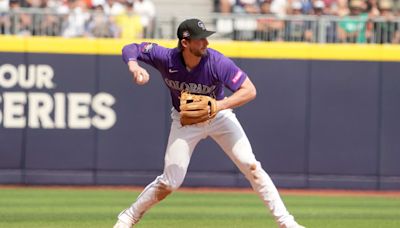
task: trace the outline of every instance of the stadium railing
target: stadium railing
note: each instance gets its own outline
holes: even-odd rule
[[[324,15],[320,16],[310,15],[290,15],[283,17],[279,17],[271,15],[229,14],[223,14],[213,13],[205,21],[208,27],[217,31],[216,35],[211,39],[241,40],[301,42],[322,43],[400,43],[400,17],[385,18],[381,17],[370,18],[366,16],[341,17]],[[47,10],[33,9],[23,9],[16,11],[0,12],[0,34],[17,35],[85,37],[85,36],[114,38],[119,37],[118,26],[112,16],[90,11],[83,13],[58,14]],[[175,32],[179,22],[185,18],[175,16],[168,18],[156,18],[156,21],[152,38],[168,39],[175,38]],[[139,34],[133,38],[141,38],[141,34]]]

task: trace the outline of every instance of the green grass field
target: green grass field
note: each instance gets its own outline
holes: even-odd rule
[[[87,228],[111,228],[119,211],[126,207],[135,199],[140,192],[117,189],[88,189],[18,188],[12,189],[0,189],[0,228],[7,228],[27,227],[34,228],[56,228],[60,227]],[[251,193],[224,193],[218,192],[210,193],[178,191],[149,211],[137,227],[146,228],[160,227],[165,228],[220,228],[224,227],[235,228],[246,228],[277,227],[271,217],[256,195]],[[298,196],[281,194],[288,208],[297,218],[299,222],[311,228],[400,228],[400,197],[356,196]]]

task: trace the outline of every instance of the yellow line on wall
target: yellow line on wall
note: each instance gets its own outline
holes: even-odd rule
[[[214,48],[223,53],[227,56],[237,58],[254,58],[277,59],[296,59],[335,60],[372,61],[400,61],[400,45],[356,44],[322,44],[300,43],[276,42],[250,42],[230,41],[210,40],[210,47]],[[72,38],[46,37],[30,37],[0,36],[0,52],[17,52],[40,53],[73,54],[87,54],[91,55],[95,54],[106,55],[120,55],[122,47],[127,44],[134,42],[140,43],[146,41],[144,40],[108,39]],[[172,48],[176,46],[177,40],[145,40],[150,42],[154,42],[164,46]]]
[[[345,60],[368,61],[400,61],[400,45],[358,44],[323,44],[276,42],[222,42],[218,41],[209,47],[214,47],[230,57],[247,58],[287,59],[304,59],[327,60]]]

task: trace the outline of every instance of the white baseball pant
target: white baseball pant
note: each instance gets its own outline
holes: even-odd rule
[[[264,170],[253,154],[251,146],[245,133],[232,110],[224,110],[218,113],[215,119],[204,123],[182,127],[180,123],[180,118],[179,113],[173,107],[171,115],[172,121],[168,143],[166,150],[164,172],[146,187],[131,206],[120,214],[118,219],[128,224],[136,224],[148,209],[163,199],[173,191],[179,188],[183,182],[189,165],[191,156],[195,147],[199,141],[209,136],[214,139],[245,176],[247,178],[255,192],[259,195],[274,217],[280,227],[291,227],[296,223],[292,215],[289,214],[275,186],[269,176]]]

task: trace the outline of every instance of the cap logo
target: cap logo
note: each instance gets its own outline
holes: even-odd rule
[[[182,33],[182,37],[185,38],[189,37],[190,35],[189,31],[185,30],[187,31],[185,31]]]
[[[202,30],[206,30],[204,23],[201,21],[200,22],[199,20],[198,25]]]

